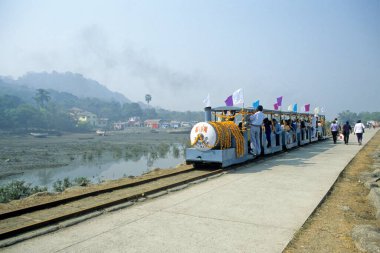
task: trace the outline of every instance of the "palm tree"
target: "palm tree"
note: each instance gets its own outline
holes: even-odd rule
[[[146,102],[149,104],[149,103],[152,99],[152,96],[150,94],[146,94],[145,97]]]
[[[40,107],[40,108],[44,108],[46,104],[50,99],[49,92],[43,89],[37,89],[37,92],[34,98],[34,99]]]

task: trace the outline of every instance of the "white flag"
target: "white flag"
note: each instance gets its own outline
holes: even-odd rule
[[[288,111],[293,111],[293,105],[292,104],[288,106]]]
[[[232,97],[233,99],[233,105],[244,104],[244,102],[243,89],[241,88],[237,90],[233,93]]]
[[[318,115],[320,110],[319,107],[316,107],[314,110],[314,114],[317,115]]]
[[[208,96],[203,100],[203,102],[206,108],[207,107],[211,107],[210,94],[206,95]]]

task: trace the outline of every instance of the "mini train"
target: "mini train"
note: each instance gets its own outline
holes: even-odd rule
[[[200,122],[193,126],[190,135],[191,147],[186,149],[185,154],[186,164],[192,164],[196,167],[203,164],[215,164],[221,167],[226,167],[248,161],[253,160],[259,156],[263,156],[273,154],[329,138],[330,134],[327,127],[324,115],[316,115],[305,113],[286,112],[273,110],[262,110],[273,131],[267,134],[264,133],[264,126],[261,127],[259,142],[261,150],[260,154],[253,154],[250,141],[250,124],[249,117],[257,111],[255,108],[244,108],[228,106],[214,108],[208,107],[205,108],[205,122]]]

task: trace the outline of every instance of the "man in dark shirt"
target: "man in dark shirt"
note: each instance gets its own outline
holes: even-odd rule
[[[349,138],[350,133],[352,132],[352,128],[349,123],[348,120],[344,126],[343,125],[343,130],[344,140],[345,144],[348,144]]]

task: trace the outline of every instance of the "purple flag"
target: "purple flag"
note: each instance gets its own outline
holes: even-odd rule
[[[278,110],[279,107],[277,103],[276,103],[272,106],[274,106],[274,110]]]
[[[305,107],[305,112],[309,112],[310,110],[310,104],[306,104]]]
[[[233,98],[231,94],[225,101],[226,106],[233,106]]]
[[[277,104],[278,106],[282,106],[282,100],[283,96],[281,96],[277,98]]]

